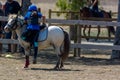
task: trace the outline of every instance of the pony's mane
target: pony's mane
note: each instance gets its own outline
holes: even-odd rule
[[[8,16],[8,20],[12,18],[13,19],[17,17],[17,15],[18,14],[11,14]],[[18,16],[20,19],[23,19],[23,16],[21,15]]]
[[[8,20],[12,18],[16,18],[18,16],[15,14],[11,14],[8,16]]]

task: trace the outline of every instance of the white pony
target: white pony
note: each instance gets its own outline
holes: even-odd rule
[[[58,60],[55,67],[53,68],[56,69],[61,69],[63,67],[63,63],[66,59],[68,57],[70,45],[70,41],[68,33],[61,28],[57,26],[49,26],[48,29],[48,36],[46,40],[41,42],[39,42],[39,48],[38,46],[39,51],[41,49],[47,48],[45,47],[53,46],[54,50],[55,48],[55,53],[57,54],[58,58]],[[7,24],[4,29],[7,33],[8,32],[11,30],[11,31],[14,30],[16,31],[18,38],[19,42],[24,49],[25,51],[25,57],[26,59],[24,68],[28,68],[29,64],[29,58],[30,50],[31,46],[30,43],[23,40],[22,41],[21,35],[25,29],[25,27],[23,22],[24,20],[22,19],[24,18],[16,15],[12,15],[8,17],[10,18],[9,19]]]

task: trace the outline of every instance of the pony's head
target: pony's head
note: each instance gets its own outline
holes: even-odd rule
[[[4,28],[5,32],[9,32],[11,30],[15,30],[19,27],[18,26],[22,25],[21,24],[19,19],[21,18],[18,18],[18,15],[12,14],[13,15],[9,15],[8,20],[8,22]]]
[[[90,14],[90,9],[88,7],[84,7],[81,9],[80,10],[81,17],[90,17],[91,13]]]

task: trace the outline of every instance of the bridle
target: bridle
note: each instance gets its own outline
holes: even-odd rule
[[[15,30],[16,29],[18,25],[17,24],[18,20],[17,16],[14,20],[11,21],[15,21],[14,22],[10,24],[8,23],[7,25],[10,29]]]

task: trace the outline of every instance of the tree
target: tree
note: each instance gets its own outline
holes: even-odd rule
[[[87,2],[87,0],[58,0],[56,4],[56,5],[61,11],[66,10],[79,11],[81,7],[82,8]]]
[[[114,43],[114,45],[120,45],[120,27],[117,27],[116,30],[115,38]],[[111,59],[120,59],[120,51],[118,50],[113,50],[112,52]],[[118,14],[120,14],[120,0],[119,0],[118,7]],[[118,15],[118,20],[116,21],[120,22],[120,15]]]

